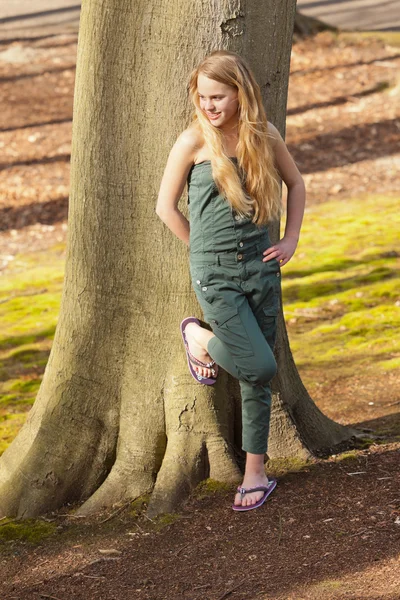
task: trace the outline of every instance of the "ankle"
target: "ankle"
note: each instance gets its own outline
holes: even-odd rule
[[[244,479],[245,478],[261,478],[266,477],[266,473],[264,468],[260,469],[249,469],[245,471]]]

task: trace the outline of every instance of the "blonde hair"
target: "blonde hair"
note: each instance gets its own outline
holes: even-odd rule
[[[204,58],[191,74],[189,84],[189,93],[195,108],[192,118],[192,126],[196,127],[201,134],[210,152],[213,177],[219,192],[241,216],[251,216],[254,223],[261,226],[281,216],[282,210],[279,176],[274,163],[273,151],[269,139],[271,135],[268,131],[268,123],[262,100],[260,89],[250,69],[242,57],[232,51],[216,50]],[[237,89],[238,95],[238,142],[237,147],[238,171],[224,150],[222,131],[211,124],[200,107],[197,85],[197,80],[200,73],[210,79],[220,82]]]

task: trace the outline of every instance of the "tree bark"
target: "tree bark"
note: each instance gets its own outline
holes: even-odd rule
[[[241,449],[240,397],[238,384],[221,370],[217,384],[211,389],[198,385],[189,375],[179,330],[182,317],[200,313],[188,274],[188,252],[155,215],[156,196],[170,146],[189,122],[191,110],[186,89],[189,73],[204,55],[218,47],[237,51],[248,59],[261,85],[270,119],[283,133],[295,5],[295,0],[223,0],[219,2],[98,0],[85,0],[81,10],[74,103],[70,198],[65,278],[58,326],[38,396],[26,424],[0,460],[0,513],[9,516],[32,517],[54,510],[68,502],[82,502],[79,513],[85,515],[152,491],[149,515],[174,510],[200,480],[208,476],[228,483],[240,479]],[[277,379],[269,456],[306,455],[348,438],[353,433],[329,420],[317,410],[301,383],[290,354],[282,315],[277,350],[280,374]]]

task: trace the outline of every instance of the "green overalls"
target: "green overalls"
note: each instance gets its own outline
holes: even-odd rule
[[[216,363],[239,380],[242,399],[242,450],[256,454],[263,454],[267,452],[271,405],[271,393],[270,382],[276,371],[276,363],[273,352],[275,342],[277,317],[280,303],[280,267],[276,258],[263,263],[263,251],[272,245],[269,236],[267,226],[257,227],[249,217],[241,218],[220,195],[213,179],[210,160],[193,165],[188,175],[188,199],[190,215],[190,269],[192,284],[204,315],[204,320],[209,323],[215,335],[208,343],[207,351]]]

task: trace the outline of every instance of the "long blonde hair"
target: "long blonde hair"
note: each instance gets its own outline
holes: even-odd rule
[[[196,127],[201,134],[210,152],[213,177],[219,192],[241,216],[251,216],[254,223],[261,226],[281,216],[282,206],[278,173],[274,164],[273,152],[269,139],[271,135],[268,131],[268,123],[262,100],[260,89],[249,67],[240,55],[230,51],[216,50],[204,58],[191,74],[189,82],[189,93],[195,108],[192,118],[192,126]],[[238,119],[237,170],[225,152],[223,142],[223,132],[211,124],[200,107],[197,85],[197,80],[200,73],[208,78],[236,88],[238,92]]]

